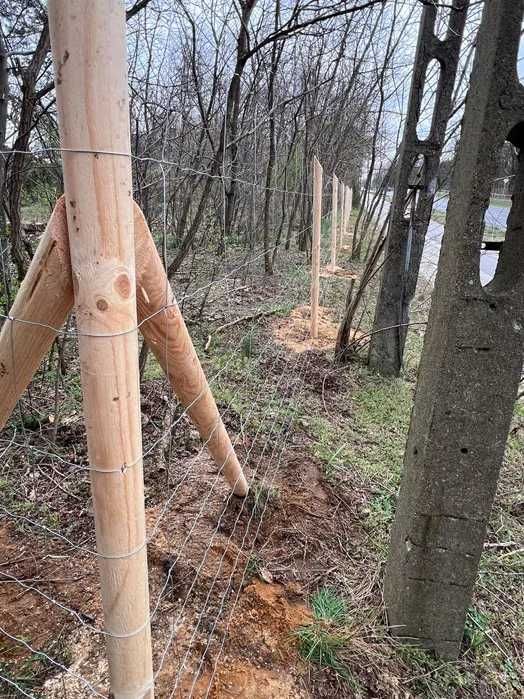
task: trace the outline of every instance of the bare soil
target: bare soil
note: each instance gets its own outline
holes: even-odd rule
[[[321,307],[318,341],[309,339],[309,307],[297,306],[286,317],[257,319],[254,333],[241,324],[215,340],[205,358],[208,375],[224,365],[225,356],[235,360],[213,386],[223,417],[252,486],[245,501],[231,496],[188,419],[181,418],[166,439],[158,440],[164,429],[178,415],[163,377],[150,375],[143,382],[142,410],[145,457],[144,467],[153,646],[157,698],[340,699],[355,697],[454,699],[522,697],[518,666],[506,658],[522,657],[522,645],[512,629],[518,578],[505,577],[508,618],[492,622],[489,632],[506,656],[488,643],[486,660],[468,647],[458,663],[441,665],[407,657],[387,635],[381,588],[384,549],[394,498],[390,475],[404,440],[403,425],[396,419],[398,386],[366,378],[368,390],[360,402],[353,400],[361,382],[358,369],[340,369],[331,360],[339,324],[331,310]],[[0,624],[8,635],[0,635],[0,673],[21,682],[29,695],[49,699],[75,699],[109,692],[103,635],[92,630],[103,628],[98,579],[88,473],[77,469],[87,464],[80,403],[63,405],[55,442],[50,441],[54,426],[47,418],[55,387],[42,381],[23,404],[41,417],[35,429],[23,431],[23,448],[11,445],[4,458],[0,496],[10,515],[0,518]],[[312,592],[328,585],[348,600],[349,642],[341,657],[351,672],[351,683],[330,669],[316,667],[300,657],[296,630],[313,622],[309,604]],[[261,278],[232,284],[228,291],[232,318],[249,314],[246,298],[257,305],[274,296],[279,281]],[[521,523],[522,509],[514,477],[508,474],[496,518],[502,522],[502,510]],[[191,327],[204,346],[214,326],[233,319],[219,314]],[[494,589],[480,586],[475,604],[493,610]],[[383,422],[383,397],[394,394],[392,422]],[[378,412],[373,433],[363,424],[362,410]],[[238,350],[250,334],[248,357]],[[373,481],[365,467],[385,474]],[[23,696],[9,685],[5,697]],[[335,478],[329,470],[333,462],[340,463]],[[11,431],[0,444],[2,449],[10,444]],[[33,526],[32,521],[46,524],[47,530]],[[504,536],[491,532],[494,542]]]
[[[155,471],[155,463],[146,463],[145,477],[148,493],[147,521],[149,536],[150,589],[153,612],[152,625],[156,668],[166,646],[170,647],[156,681],[158,697],[168,697],[173,688],[173,677],[180,677],[176,695],[184,698],[196,677],[193,697],[310,697],[307,665],[298,657],[295,630],[312,619],[306,604],[313,570],[321,571],[330,533],[336,530],[339,505],[325,486],[319,464],[310,456],[306,432],[291,436],[270,485],[273,495],[260,513],[251,495],[245,501],[231,496],[210,458],[190,441],[192,428],[187,424],[178,432],[173,450],[177,457],[167,470]],[[51,674],[42,691],[44,697],[88,696],[84,678],[102,694],[107,693],[107,667],[103,651],[103,637],[90,629],[103,627],[96,562],[92,554],[72,549],[69,544],[51,536],[36,536],[22,519],[1,526],[0,545],[8,574],[27,584],[27,590],[5,579],[0,589],[0,614],[6,631],[56,658],[56,638],[64,638],[65,666],[74,669],[74,675],[51,665],[42,670],[42,677]],[[262,369],[276,382],[282,371],[294,371],[318,393],[328,394],[337,388],[337,379],[325,380],[331,365],[319,350],[298,359],[266,360]],[[257,470],[254,487],[261,481],[260,474],[275,468],[274,455],[250,433],[236,433],[234,418],[226,421],[250,479]],[[94,548],[90,513],[79,520],[63,500],[60,513],[61,531],[69,522],[75,541],[84,540],[86,549]],[[31,655],[28,648],[5,640],[3,651],[13,675]],[[260,567],[246,573],[246,563],[251,551],[262,560]],[[176,496],[166,509],[166,489],[175,487]],[[144,402],[149,411],[154,404],[154,387]],[[77,431],[68,426],[66,432],[70,440]],[[176,633],[172,634],[172,622],[176,619]]]

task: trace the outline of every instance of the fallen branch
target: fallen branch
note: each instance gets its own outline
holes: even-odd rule
[[[213,333],[209,334],[204,349],[206,352],[209,348],[213,336],[229,328],[250,320],[255,320],[262,317],[273,315],[283,309],[283,307],[275,307],[277,308],[258,312],[238,318],[216,328]]]

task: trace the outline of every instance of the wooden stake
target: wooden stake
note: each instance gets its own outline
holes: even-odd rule
[[[347,221],[346,232],[348,233],[350,240],[353,237],[350,226],[350,221],[352,213],[353,191],[352,187],[348,187],[348,194],[347,217]]]
[[[339,244],[340,248],[342,247],[344,238],[344,225],[346,213],[345,212],[346,203],[345,190],[346,185],[343,183],[341,183],[341,188],[340,203],[341,207],[340,222],[340,239]]]
[[[345,215],[346,217],[344,229],[344,235],[346,236],[348,231],[349,223],[350,218],[352,210],[352,190],[349,186],[345,186],[345,191],[346,202],[345,209]]]
[[[331,233],[331,268],[334,272],[336,268],[337,238],[338,198],[338,177],[333,173],[332,186],[332,210]]]
[[[312,249],[312,266],[311,289],[311,337],[314,339],[318,338],[319,287],[320,261],[320,248],[322,205],[322,185],[323,169],[315,155],[313,158],[313,226]]]
[[[135,221],[137,276],[137,304],[140,327],[146,341],[164,370],[174,390],[191,417],[208,449],[236,495],[245,496],[248,491],[248,486],[215,402],[186,326],[175,299],[158,252],[142,213],[137,206]]]
[[[191,339],[172,292],[149,229],[140,208],[135,203],[134,212],[138,320],[142,333],[164,369],[177,396],[190,415],[210,453],[236,494],[242,496],[247,494],[248,486],[219,413]],[[63,196],[58,201],[10,313],[11,317],[30,321],[30,323],[6,321],[0,334],[0,429],[4,426],[22,393],[28,385],[42,360],[49,351],[57,334],[51,328],[61,328],[73,306],[73,295],[65,204]]]
[[[64,323],[73,305],[73,291],[70,266],[65,204],[63,196],[57,203],[27,273],[10,310],[10,318],[31,321],[27,323],[6,319],[0,334],[0,429],[4,427],[17,402],[38,368],[42,359],[50,349],[57,333],[51,328],[60,328]]]
[[[111,688],[114,699],[151,699],[154,695],[151,649],[142,463],[142,450],[137,343],[132,194],[124,3],[104,0],[49,0],[49,22],[55,75],[71,258],[87,436]]]

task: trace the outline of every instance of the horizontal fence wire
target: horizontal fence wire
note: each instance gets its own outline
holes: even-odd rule
[[[250,433],[250,444],[241,460],[241,467],[250,469],[250,481],[269,490],[273,487],[292,430],[290,425],[280,425],[270,418],[276,406],[265,398],[266,391],[280,394],[277,410],[299,398],[309,363],[299,361],[300,354],[273,382],[271,369],[286,359],[287,349],[277,346],[271,335],[257,351],[255,365],[263,367],[266,375],[262,384],[258,386],[259,400],[239,413],[242,429],[233,438],[233,449],[239,448],[245,432]],[[213,682],[213,676],[227,637],[227,629],[245,579],[248,563],[268,506],[267,501],[256,518],[254,508],[243,523],[240,515],[247,511],[245,501],[235,517],[233,526],[197,614],[188,647],[173,678],[173,697],[188,667],[189,657],[194,654],[196,637],[202,633],[202,621],[213,605],[217,611],[204,649],[199,656],[190,695],[205,663],[215,663],[206,696]],[[146,442],[142,455],[123,469],[103,469],[92,463],[71,461],[55,443],[47,445],[43,433],[40,439],[28,434],[24,426],[13,426],[5,441],[0,442],[3,460],[14,464],[20,456],[31,455],[39,460],[38,468],[53,474],[66,498],[75,495],[66,488],[76,476],[93,471],[122,476],[130,469],[154,457],[160,447],[187,421],[191,407],[202,397],[201,392],[185,407],[180,405],[168,386],[168,402],[173,405],[168,421],[154,438]],[[289,278],[259,305],[251,306],[251,319],[232,318],[232,323],[241,322],[246,326],[237,341],[240,349],[230,355],[208,378],[211,389],[229,376],[228,372],[238,359],[242,347],[259,327],[259,312],[273,312],[293,299],[308,303],[309,289],[307,266],[292,253],[287,265]],[[111,338],[119,335],[136,333],[144,323],[175,306],[182,307],[215,290],[225,289],[228,301],[227,313],[231,316],[231,302],[237,290],[228,286],[242,274],[252,274],[257,261],[283,247],[284,241],[269,246],[258,245],[220,276],[186,291],[172,304],[165,304],[156,312],[122,333],[109,333],[95,336]],[[58,558],[80,556],[95,561],[106,556],[95,549],[92,533],[86,540],[75,541],[70,535],[49,523],[49,511],[44,520],[1,503],[0,512],[6,521],[44,537]],[[217,467],[175,557],[171,559],[164,580],[151,600],[150,614],[143,627],[115,637],[126,638],[142,632],[144,627],[165,618],[165,602],[173,572],[181,561],[191,556],[192,537],[205,518],[210,503],[219,491],[224,464]],[[52,586],[36,579],[24,579],[0,566],[0,581],[18,586],[23,594],[29,593],[68,617],[76,628],[102,637],[115,636],[67,603],[67,591],[56,596]],[[110,558],[124,558],[135,555],[155,542],[165,521],[175,512],[181,491],[196,477],[209,444],[218,426],[217,422],[195,454],[188,459],[182,473],[165,495],[154,520],[149,522],[147,538],[139,548]],[[215,543],[224,536],[220,532],[222,520],[234,497],[230,490],[222,504],[222,512],[213,528],[179,610],[169,620],[171,631],[159,653],[155,668],[155,678],[160,676],[176,639],[176,632],[185,616],[194,590],[204,584],[202,573]],[[28,640],[1,627],[0,631],[9,640],[65,675],[71,676],[91,696],[105,696],[92,681]],[[69,323],[63,329],[6,314],[0,317],[12,328],[14,323],[38,325],[75,345],[82,333]],[[239,536],[241,541],[224,590],[214,589],[224,570],[225,553]],[[220,409],[220,419],[226,422],[237,413],[233,408],[242,390],[239,385]],[[311,224],[293,232],[288,240],[293,246],[311,230]],[[35,696],[14,680],[0,673],[0,677],[24,696]],[[217,657],[208,658],[213,638],[218,632],[222,637]],[[167,236],[166,190],[163,186],[162,236]],[[274,193],[311,197],[309,193],[272,187]],[[237,572],[241,582],[231,608],[229,602]],[[180,165],[174,161],[139,158],[163,166]],[[44,152],[63,152],[63,149],[43,149],[39,151],[25,151],[24,155],[40,155]],[[239,180],[240,184],[260,188],[260,184]],[[16,371],[16,355],[10,358]],[[323,222],[332,216],[329,212],[322,217]],[[322,279],[324,291],[329,281]],[[226,629],[220,629],[222,616]],[[227,268],[227,250],[223,261]],[[196,170],[192,174],[207,174]],[[329,255],[325,249],[326,264]]]

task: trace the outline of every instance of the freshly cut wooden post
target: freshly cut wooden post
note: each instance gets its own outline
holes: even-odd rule
[[[346,231],[346,233],[349,227],[349,223],[352,212],[353,192],[352,187],[347,187],[348,197],[348,203],[346,209],[347,220]]]
[[[312,248],[311,298],[311,335],[314,340],[318,337],[319,288],[320,260],[321,216],[322,218],[322,185],[323,169],[315,155],[313,158],[313,225]]]
[[[346,204],[345,189],[346,185],[343,183],[340,184],[341,188],[340,203],[341,204],[340,223],[340,237],[339,246],[342,247],[344,238],[344,225],[346,214]]]
[[[245,496],[248,491],[248,486],[215,402],[181,313],[177,304],[155,244],[142,213],[137,206],[135,214],[135,225],[137,280],[137,306],[141,332],[166,374],[181,403],[186,407],[204,442],[236,495]]]
[[[141,418],[140,414],[130,141],[124,5],[117,0],[49,0],[49,20],[55,76],[70,247],[89,457],[111,687],[115,699],[153,698],[153,688],[142,464]]]
[[[336,268],[337,236],[338,203],[338,177],[333,173],[332,196],[332,211],[331,234],[331,268],[333,272]]]
[[[6,319],[0,334],[0,429],[4,427],[22,393],[29,384],[41,361],[50,349],[57,333],[51,328],[61,328],[73,304],[73,290],[70,269],[65,203],[62,197],[57,203],[26,275],[10,311],[10,318],[31,321],[26,323]]]
[[[219,413],[184,321],[177,306],[151,234],[140,208],[134,204],[134,220],[138,319],[142,333],[163,367],[177,396],[188,411],[210,453],[237,495],[247,495],[248,486]],[[6,321],[0,334],[0,429],[4,426],[21,395],[30,382],[40,363],[49,351],[57,333],[51,328],[61,328],[73,306],[73,293],[65,203],[63,196],[58,201],[10,313],[11,318],[30,322]]]
[[[344,217],[342,233],[341,240],[341,245],[343,245],[347,234],[348,226],[352,208],[352,192],[350,188],[346,185],[344,185],[344,190],[343,194],[344,198]]]

